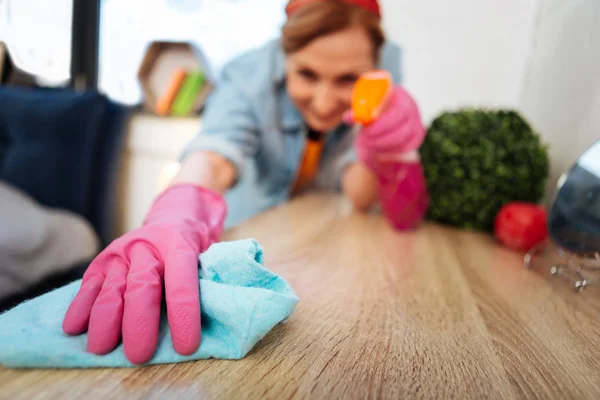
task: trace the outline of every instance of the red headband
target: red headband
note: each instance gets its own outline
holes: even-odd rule
[[[366,9],[366,10],[376,14],[377,16],[381,16],[380,9],[379,5],[377,0],[337,0],[339,1],[354,5]],[[320,0],[290,0],[285,10],[288,17],[304,6],[308,4],[317,2]]]

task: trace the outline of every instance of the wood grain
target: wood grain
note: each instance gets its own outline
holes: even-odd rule
[[[343,199],[329,195],[311,194],[258,217],[226,234],[225,240],[253,237],[263,243],[266,266],[287,278],[301,299],[294,316],[271,332],[241,361],[206,360],[181,364],[117,370],[38,370],[28,371],[0,369],[0,398],[109,398],[178,399],[189,398],[258,399],[307,398],[342,399],[392,399],[407,398],[480,399],[484,398],[599,399],[600,395],[600,295],[592,290],[577,294],[537,272],[523,269],[521,254],[499,247],[490,236],[426,224],[413,233],[392,232],[379,215],[354,214]]]

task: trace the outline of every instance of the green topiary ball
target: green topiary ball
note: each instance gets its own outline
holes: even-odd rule
[[[543,197],[549,172],[549,158],[547,148],[525,120],[516,111],[471,109],[461,109],[455,112],[444,112],[432,122],[420,151],[431,201],[428,213],[428,220],[468,229],[492,232],[496,214],[504,204],[514,201],[539,202]]]

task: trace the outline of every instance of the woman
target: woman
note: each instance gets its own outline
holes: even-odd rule
[[[377,0],[291,0],[286,9],[288,17],[280,38],[229,63],[208,103],[203,116],[203,132],[185,148],[180,170],[169,188],[156,199],[142,226],[112,242],[92,263],[84,275],[81,288],[66,313],[62,328],[68,335],[88,331],[87,351],[102,355],[115,348],[122,337],[126,357],[133,363],[146,363],[156,348],[164,282],[168,320],[175,350],[184,356],[195,352],[200,345],[200,315],[197,271],[198,255],[219,239],[227,214],[236,213],[238,220],[275,205],[310,186],[342,191],[357,209],[365,210],[376,203],[381,171],[377,160],[383,157],[413,158],[423,139],[424,131],[416,104],[401,87],[396,86],[389,105],[377,121],[361,129],[356,139],[349,111],[353,84],[361,74],[379,68],[389,69],[398,84],[399,55],[391,44],[385,43]]]

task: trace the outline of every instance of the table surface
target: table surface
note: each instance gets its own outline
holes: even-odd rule
[[[592,289],[579,294],[539,272],[523,269],[523,255],[498,246],[491,236],[426,223],[415,232],[394,233],[379,215],[354,213],[343,199],[332,195],[310,194],[260,216],[226,233],[224,240],[254,237],[265,247],[265,265],[287,279],[302,300],[290,320],[276,327],[241,361],[212,360],[128,369],[70,370],[0,370],[0,398],[107,398],[179,398],[221,398],[225,399],[302,398],[350,399],[355,398],[458,398],[557,398],[600,398],[600,295]]]

